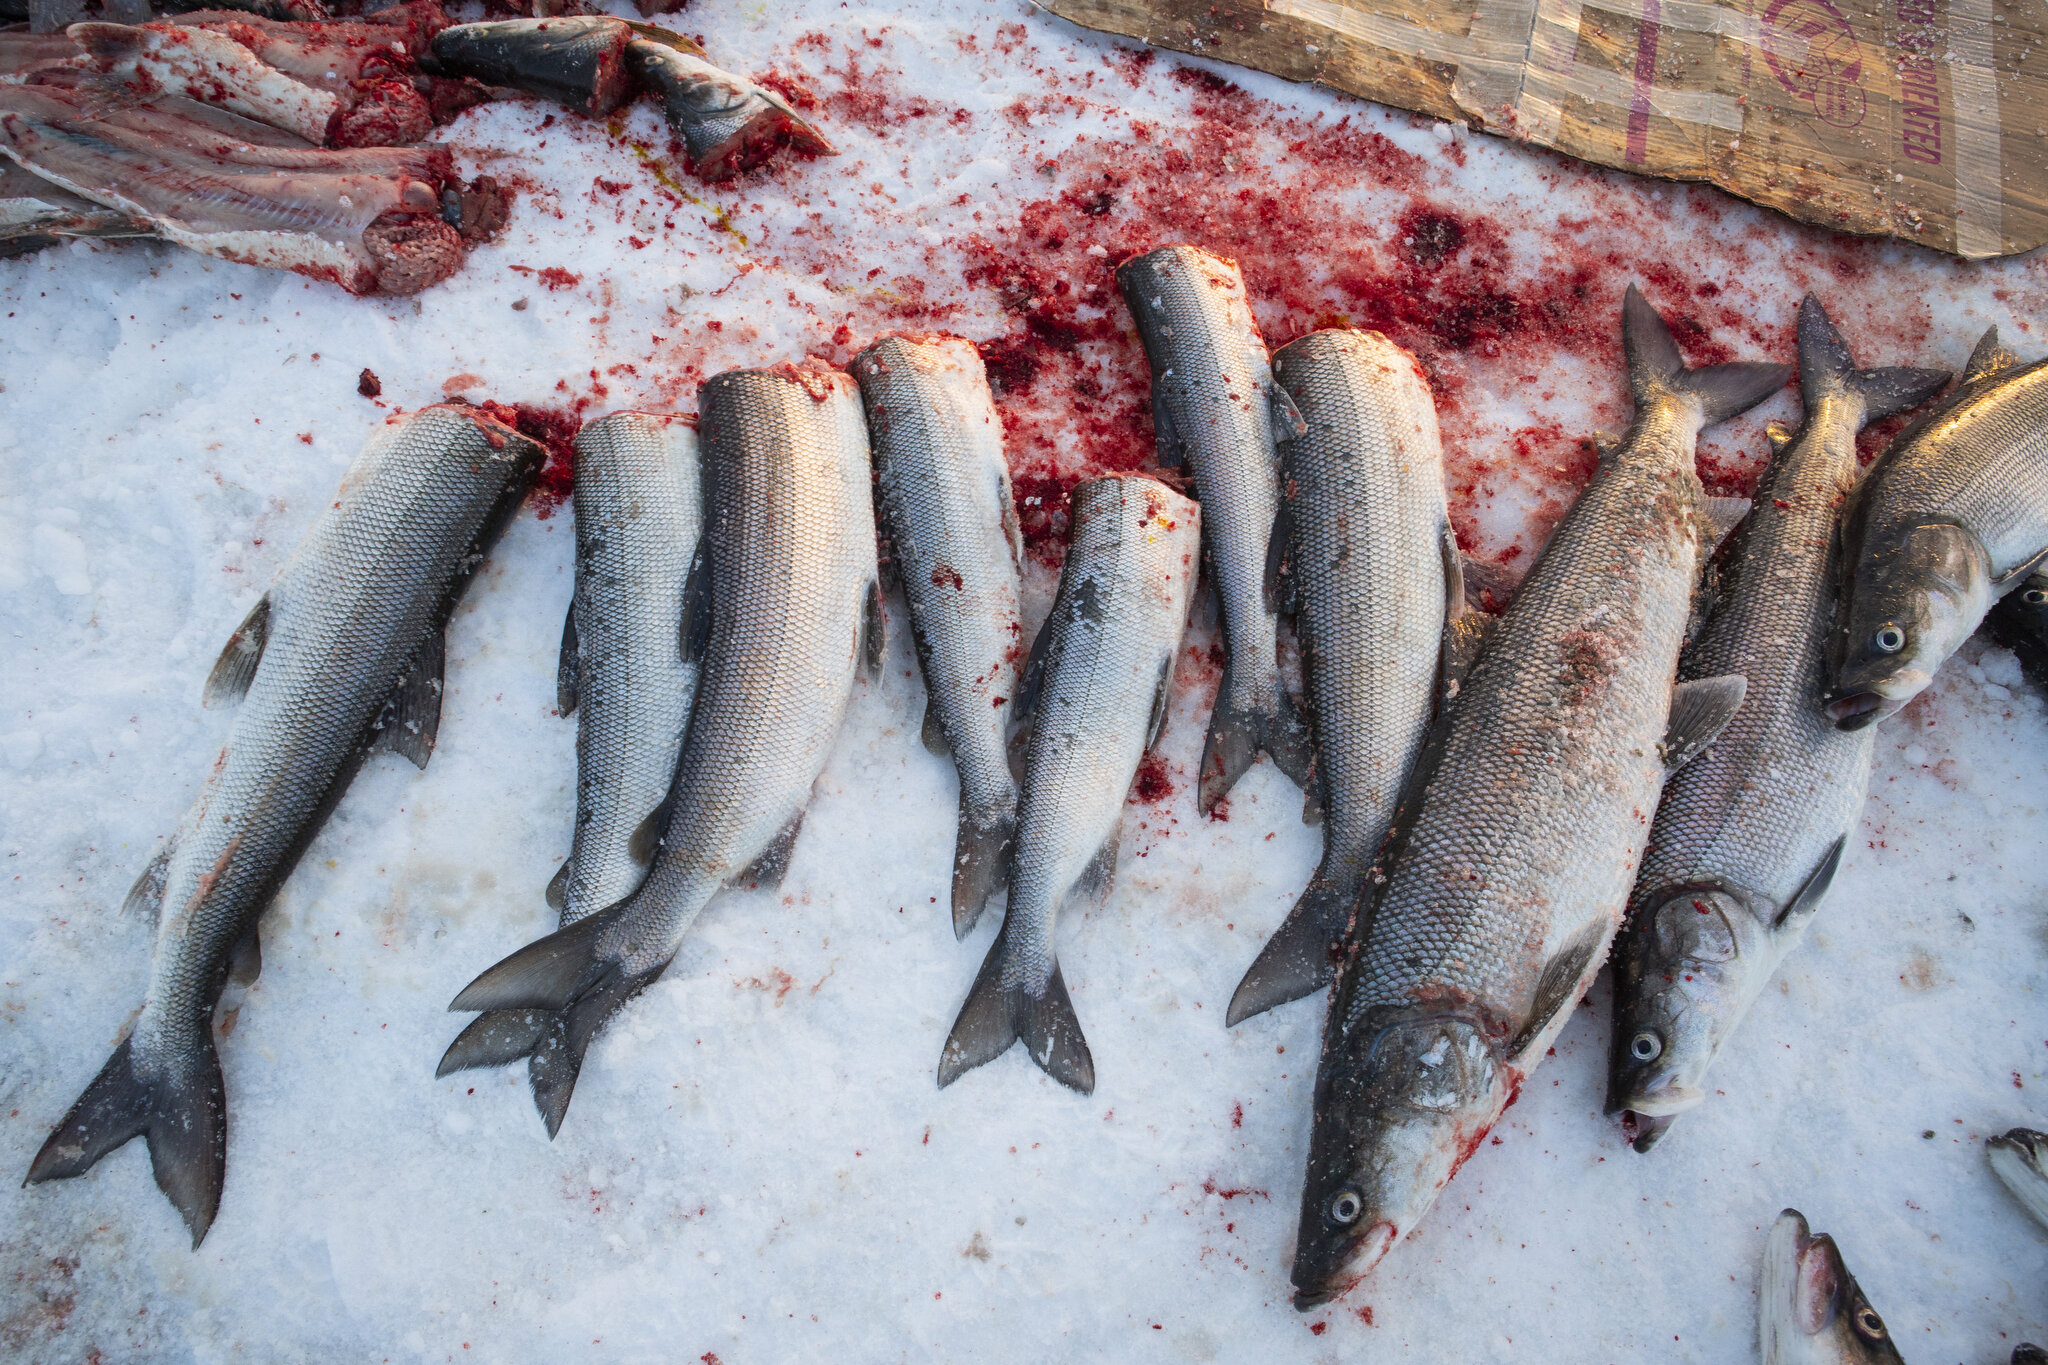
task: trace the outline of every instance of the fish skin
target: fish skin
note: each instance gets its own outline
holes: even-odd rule
[[[1995,326],[1983,336],[1960,388],[1896,438],[1864,475],[1845,514],[1840,608],[1830,645],[1829,714],[1843,728],[1866,726],[1892,715],[1927,686],[1940,666],[1980,624],[1994,603],[2020,586],[2048,553],[2048,359],[2024,365],[2000,345]],[[1885,649],[1887,629],[1903,633],[1898,649]]]
[[[713,65],[691,43],[686,47],[651,25],[633,25],[637,35],[625,49],[628,67],[643,86],[659,95],[670,130],[685,143],[695,175],[708,182],[724,180],[766,162],[783,146],[814,156],[836,156],[838,151],[779,95],[756,82]]]
[[[430,60],[421,64],[433,74],[473,78],[487,85],[509,87],[554,101],[589,117],[603,117],[634,97],[634,79],[624,54],[634,35],[625,22],[603,14],[489,21],[451,26],[433,36]]]
[[[1663,322],[1631,285],[1624,306],[1624,335],[1638,411],[1630,429],[1559,524],[1431,735],[1410,785],[1356,937],[1339,969],[1325,1026],[1293,1278],[1304,1311],[1343,1292],[1419,1222],[1463,1160],[1473,1152],[1568,1018],[1616,931],[1665,774],[1660,748],[1671,736],[1676,666],[1711,531],[1709,502],[1693,469],[1697,432],[1759,403],[1786,380],[1788,365],[1728,365],[1687,371]],[[1726,713],[1726,703],[1695,720],[1694,742]]]
[[[2048,1229],[2048,1135],[2026,1128],[2015,1128],[1987,1140],[1987,1159],[1994,1172],[2008,1190],[2036,1222]]]
[[[1219,595],[1228,657],[1204,748],[1197,804],[1206,815],[1223,798],[1263,749],[1289,777],[1305,788],[1312,763],[1309,737],[1281,682],[1277,665],[1277,612],[1265,593],[1269,540],[1280,505],[1275,415],[1292,426],[1300,420],[1275,382],[1237,264],[1193,246],[1168,245],[1121,263],[1115,273],[1149,359],[1156,438],[1161,465],[1188,468],[1203,508],[1206,561]]]
[[[1759,1286],[1759,1349],[1762,1365],[1904,1365],[1886,1326],[1850,1273],[1831,1235],[1811,1235],[1807,1221],[1797,1210],[1783,1209],[1768,1237]]]
[[[1146,475],[1120,475],[1082,483],[1071,493],[1072,533],[1057,598],[1027,664],[1020,707],[1030,705],[1021,797],[1006,916],[943,1048],[937,1079],[941,1088],[1025,1041],[1034,1062],[1060,1082],[1084,1094],[1094,1090],[1094,1065],[1056,960],[1055,931],[1059,911],[1083,886],[1105,891],[1113,875],[1124,805],[1142,755],[1158,740],[1199,563],[1201,509],[1196,503]]]
[[[487,548],[508,521],[545,457],[542,447],[472,409],[437,405],[387,423],[371,439],[250,618],[231,640],[207,686],[210,700],[247,689],[220,757],[165,859],[145,873],[139,892],[160,872],[162,913],[145,1002],[115,1054],[39,1152],[25,1183],[77,1176],[133,1136],[147,1136],[158,1184],[177,1206],[198,1246],[217,1212],[225,1161],[225,1096],[212,1033],[213,1012],[239,944],[252,946],[256,923],[372,748],[395,748],[424,767],[438,717],[442,628]]]
[[[952,891],[952,918],[956,936],[965,936],[1002,880],[1015,828],[1018,797],[1006,750],[1007,709],[1017,696],[1024,629],[1020,616],[1022,547],[1000,421],[979,355],[971,342],[955,337],[912,338],[885,337],[855,356],[851,368],[861,387],[876,465],[881,526],[901,574],[931,714],[938,717],[960,781],[961,794]]]
[[[1334,947],[1345,934],[1424,738],[1439,687],[1445,628],[1464,598],[1443,483],[1440,434],[1429,384],[1410,354],[1376,333],[1333,329],[1311,333],[1276,352],[1272,371],[1303,417],[1307,433],[1280,443],[1286,578],[1300,638],[1306,709],[1317,756],[1311,798],[1321,808],[1325,850],[1307,889],[1242,980],[1228,1010],[1228,1025],[1319,988],[1334,975]]]
[[[1738,674],[1748,679],[1744,704],[1710,750],[1672,775],[1663,793],[1614,957],[1615,981],[1607,1112],[1631,1115],[1636,1150],[1648,1151],[1678,1114],[1705,1100],[1707,1071],[1783,958],[1802,938],[1860,814],[1871,764],[1873,732],[1838,730],[1819,704],[1838,570],[1836,520],[1858,472],[1856,434],[1863,425],[1927,399],[1950,378],[1939,370],[1858,370],[1818,301],[1809,294],[1800,305],[1799,330],[1805,421],[1765,469],[1751,511],[1724,549],[1715,609],[1681,659],[1680,680]]]
[[[1993,607],[1986,618],[1986,630],[1996,642],[2016,654],[2024,676],[2036,687],[2048,689],[2048,569],[2036,571]]]
[[[548,1012],[547,1037],[532,1044],[536,1099],[551,1137],[558,1131],[591,1038],[618,1008],[661,974],[702,907],[729,884],[777,880],[814,785],[832,749],[859,668],[877,672],[882,648],[871,469],[861,405],[853,378],[830,369],[782,367],[716,374],[700,386],[698,436],[706,482],[705,571],[712,614],[663,841],[651,872],[632,897],[530,944],[477,977],[450,1005],[457,1011],[531,1010]]]

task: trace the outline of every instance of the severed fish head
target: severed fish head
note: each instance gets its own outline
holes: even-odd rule
[[[1480,1023],[1450,1014],[1403,1014],[1390,1020],[1376,1012],[1365,1017],[1327,1048],[1322,1062],[1292,1280],[1295,1308],[1305,1311],[1338,1296],[1360,1280],[1418,1222],[1485,1133],[1505,1099],[1510,1071]]]
[[[1783,1210],[1770,1234],[1763,1263],[1759,1307],[1759,1346],[1763,1365],[1880,1365],[1884,1362],[1904,1363],[1883,1321],[1865,1297],[1829,1235],[1811,1235],[1807,1221],[1797,1210]]]
[[[1987,1141],[1987,1156],[1994,1173],[2036,1221],[2048,1228],[2048,1136],[2034,1130],[2015,1128]]]
[[[1841,730],[1857,730],[1895,713],[1928,685],[1941,664],[1976,628],[1991,604],[1989,556],[1980,540],[1966,528],[1951,522],[1930,522],[1880,537],[1866,546],[1847,578],[1834,645],[1831,684],[1823,699],[1829,716]]]

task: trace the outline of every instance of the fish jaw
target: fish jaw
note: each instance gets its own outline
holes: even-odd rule
[[[1950,522],[1930,522],[1877,536],[1859,557],[1844,586],[1843,622],[1835,637],[1831,683],[1822,701],[1838,729],[1854,731],[1896,713],[1930,684],[1936,671],[1982,620],[1992,604],[1990,556],[1982,542],[1970,530]]]
[[[1882,1320],[1868,1302],[1830,1235],[1812,1235],[1806,1219],[1794,1209],[1783,1210],[1770,1234],[1764,1258],[1759,1297],[1759,1345],[1763,1365],[1875,1365],[1902,1360]]]
[[[1462,1015],[1416,1011],[1369,1014],[1326,1049],[1322,1064],[1292,1279],[1297,1309],[1304,1311],[1340,1296],[1365,1277],[1398,1241],[1417,1225],[1464,1161],[1477,1148],[1512,1094],[1518,1076],[1485,1025]]]

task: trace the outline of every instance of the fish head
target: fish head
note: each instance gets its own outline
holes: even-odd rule
[[[1976,627],[1990,605],[1990,564],[1982,543],[1967,529],[1950,522],[1931,522],[1909,528],[1866,553],[1848,578],[1835,644],[1831,685],[1823,698],[1828,715],[1841,730],[1856,730],[1892,715],[1930,684],[1936,670]]]
[[[1870,1365],[1903,1361],[1883,1322],[1849,1272],[1831,1236],[1811,1234],[1806,1218],[1793,1209],[1783,1210],[1771,1232],[1765,1254],[1758,1308],[1763,1360],[1773,1365]]]
[[[1405,1013],[1392,1019],[1369,1013],[1327,1049],[1322,1063],[1293,1272],[1295,1308],[1305,1311],[1342,1294],[1359,1281],[1419,1221],[1463,1161],[1478,1146],[1505,1099],[1510,1079],[1499,1045],[1478,1022],[1458,1016]]]

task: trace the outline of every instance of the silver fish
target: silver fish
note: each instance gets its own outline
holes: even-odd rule
[[[1058,594],[1026,664],[1015,724],[1029,728],[1007,914],[945,1045],[937,1076],[941,1088],[1024,1041],[1034,1062],[1061,1083],[1086,1094],[1094,1087],[1094,1064],[1057,962],[1054,939],[1058,912],[1071,897],[1105,892],[1113,877],[1126,797],[1140,761],[1161,733],[1199,561],[1201,511],[1197,504],[1152,478],[1131,475],[1084,482],[1071,495],[1073,529]]]
[[[1748,679],[1744,704],[1710,750],[1672,776],[1665,788],[1614,957],[1615,983],[1607,1110],[1628,1116],[1636,1151],[1648,1151],[1678,1114],[1704,1101],[1706,1072],[1786,953],[1799,942],[1834,875],[1863,803],[1872,755],[1871,731],[1845,733],[1834,726],[1818,703],[1826,666],[1822,651],[1834,609],[1837,516],[1857,474],[1856,433],[1863,424],[1922,402],[1948,382],[1946,371],[1920,369],[1859,370],[1817,299],[1808,295],[1799,313],[1800,376],[1806,419],[1795,437],[1771,433],[1778,452],[1760,482],[1755,504],[1724,552],[1715,608],[1680,663],[1681,680],[1738,674]]]
[[[1173,244],[1132,259],[1117,267],[1117,278],[1149,358],[1157,450],[1162,467],[1188,467],[1203,508],[1206,561],[1219,595],[1228,656],[1204,747],[1198,797],[1199,809],[1208,814],[1264,750],[1290,778],[1307,788],[1313,759],[1308,735],[1281,682],[1277,669],[1276,603],[1267,588],[1270,538],[1280,506],[1275,433],[1302,434],[1302,419],[1285,391],[1275,384],[1238,266],[1192,246]]]
[[[2048,568],[2035,572],[1991,609],[1986,619],[1986,630],[1997,643],[2015,652],[2026,678],[2036,686],[2048,688]]]
[[[1620,920],[1666,772],[1711,740],[1742,700],[1740,676],[1672,684],[1702,564],[1731,508],[1710,506],[1693,468],[1698,430],[1749,409],[1786,382],[1790,366],[1738,364],[1687,370],[1664,322],[1631,286],[1622,323],[1637,417],[1555,531],[1461,684],[1419,763],[1354,944],[1340,966],[1325,1028],[1293,1279],[1304,1310],[1341,1293],[1414,1228],[1541,1058],[1600,965]]]
[[[1847,1268],[1832,1236],[1810,1234],[1808,1222],[1797,1210],[1784,1209],[1771,1230],[1762,1266],[1759,1294],[1759,1348],[1762,1365],[1903,1365],[1901,1356],[1886,1327]]]
[[[1987,1159],[1995,1174],[2032,1217],[2044,1227],[2048,1227],[2048,1135],[2024,1128],[2015,1128],[1987,1141]]]
[[[1324,823],[1324,855],[1308,887],[1243,978],[1229,1006],[1229,1025],[1326,985],[1334,971],[1333,953],[1365,886],[1426,731],[1438,688],[1445,632],[1464,609],[1460,561],[1446,506],[1438,425],[1429,386],[1412,356],[1377,333],[1333,330],[1310,333],[1273,355],[1273,374],[1299,410],[1307,432],[1281,441],[1283,596],[1294,605],[1316,760],[1308,798]]]
[[[690,577],[684,629],[687,656],[702,669],[658,855],[646,880],[629,898],[534,942],[480,975],[450,1004],[453,1010],[536,1010],[550,1013],[548,1037],[536,1045],[530,1079],[550,1136],[558,1131],[590,1040],[610,1015],[662,973],[703,905],[731,883],[778,884],[787,866],[814,782],[825,765],[847,707],[857,669],[876,675],[884,650],[869,451],[855,382],[836,370],[783,367],[716,374],[700,387],[698,432],[706,483],[705,549]]]
[[[685,589],[704,525],[696,427],[688,417],[629,411],[610,414],[584,426],[575,439],[574,505],[577,548],[574,599],[564,627],[557,681],[559,711],[577,715],[577,807],[572,851],[546,890],[565,927],[630,897],[649,873],[667,818],[669,797],[698,679],[698,664],[684,656]],[[543,1048],[553,1016],[542,1010],[488,1011],[471,1024],[447,1051],[436,1074],[527,1059],[538,1092],[553,1073],[556,1060]]]
[[[605,14],[500,20],[456,25],[437,32],[422,67],[440,75],[473,78],[488,86],[509,87],[553,101],[591,117],[603,117],[634,97],[636,83],[625,52],[635,35],[626,22]]]
[[[714,66],[697,45],[654,25],[633,23],[636,36],[626,49],[627,65],[642,84],[660,97],[670,130],[686,144],[694,173],[705,181],[723,180],[767,161],[784,145],[810,155],[837,156],[836,148],[773,91],[749,79]]]
[[[950,754],[960,777],[960,808],[954,860],[952,915],[956,935],[965,936],[1002,879],[1015,829],[1018,792],[1006,756],[1007,707],[1016,697],[1023,630],[1020,614],[1022,543],[1003,446],[1003,428],[974,344],[961,339],[886,337],[855,356],[852,368],[862,390],[877,469],[881,523],[901,573],[927,693],[924,735],[927,746]]]
[[[230,639],[206,684],[206,703],[245,698],[205,787],[168,848],[151,863],[128,896],[131,907],[160,907],[157,943],[145,1002],[113,1056],[38,1153],[27,1182],[77,1176],[134,1136],[146,1137],[156,1177],[199,1244],[218,1209],[225,1163],[225,1094],[212,1031],[214,1008],[230,972],[246,982],[261,964],[256,923],[371,751],[389,749],[424,767],[434,743],[442,695],[443,626],[487,548],[512,515],[545,454],[541,447],[470,408],[437,406],[389,423],[375,434],[273,585]]]
[[[1862,478],[1844,518],[1841,606],[1832,643],[1827,712],[1843,728],[1859,728],[1892,715],[1930,684],[1937,669],[1978,626],[1994,602],[2020,587],[2048,556],[2048,359],[2024,366],[1999,343],[1995,326],[1978,343],[1958,390],[1896,439]]]

